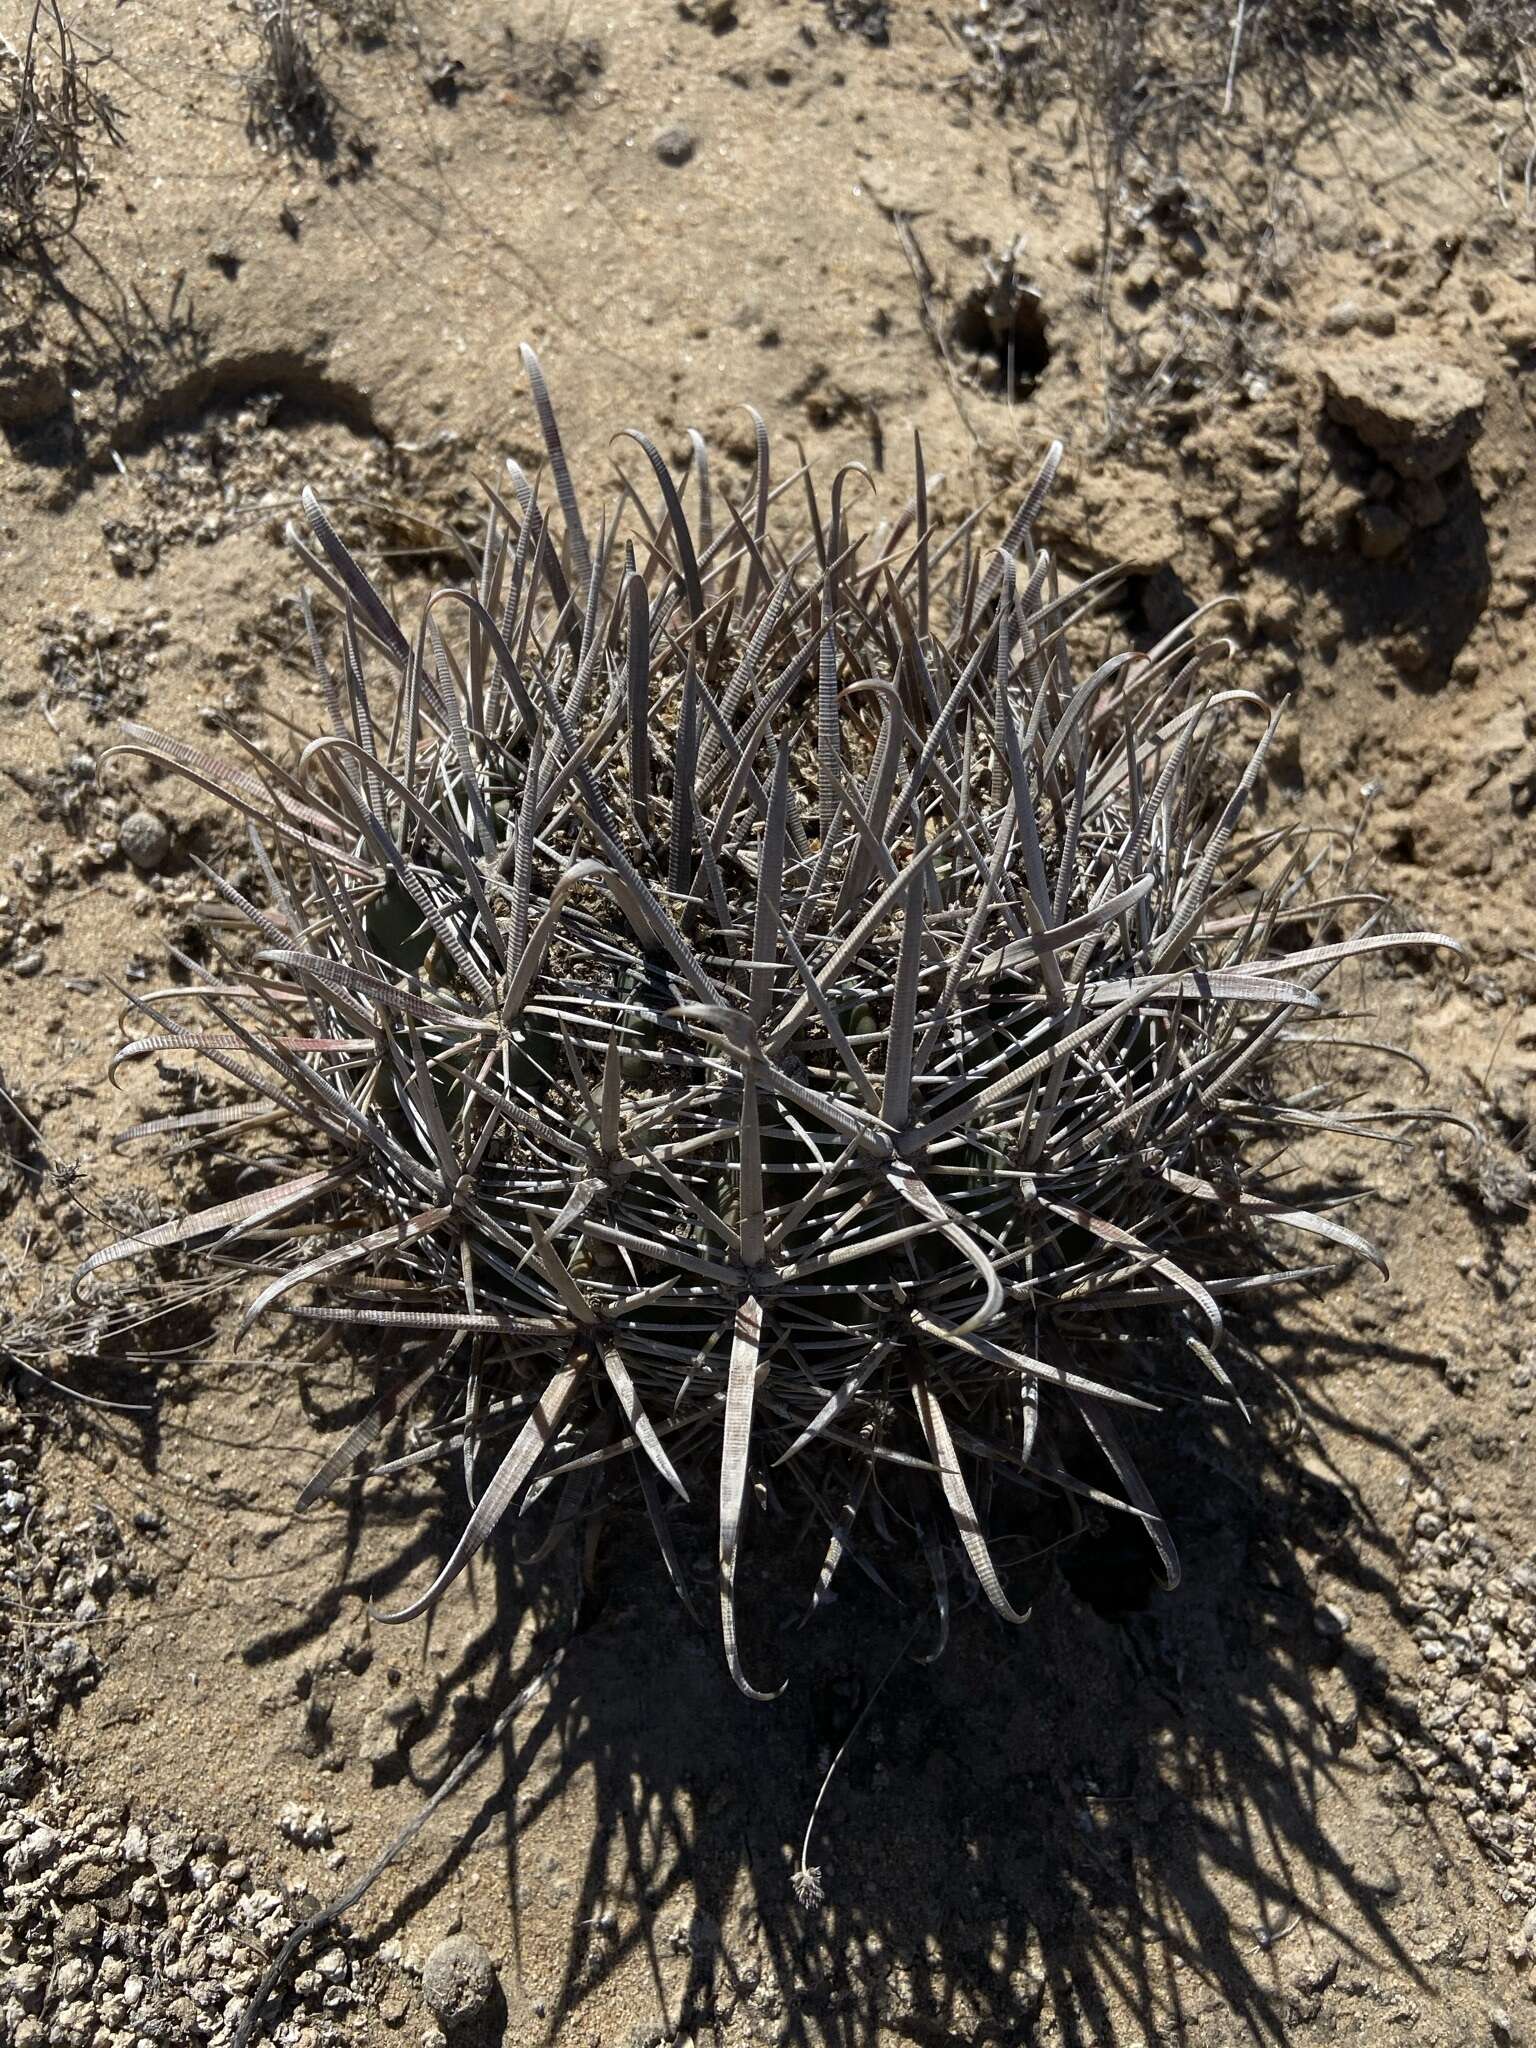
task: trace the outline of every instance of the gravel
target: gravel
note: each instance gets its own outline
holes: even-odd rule
[[[1536,1907],[1536,1592],[1536,1555],[1513,1563],[1501,1560],[1479,1527],[1472,1501],[1429,1485],[1412,1498],[1413,1521],[1402,1596],[1422,1662],[1416,1688],[1416,1732],[1411,1730],[1400,1754],[1423,1786],[1435,1788],[1460,1810],[1466,1830],[1500,1870],[1506,1899],[1524,1908]],[[1524,1922],[1536,1938],[1536,1913]]]
[[[28,1635],[0,1633],[0,2043],[23,2048],[227,2048],[264,1967],[304,1912],[280,1877],[181,1815],[84,1804],[51,1736],[58,1715],[100,1680],[92,1626],[154,1583],[108,1510],[67,1518],[50,1511],[36,1474],[45,1426],[0,1384],[0,1594],[29,1613]],[[400,1969],[377,1958],[364,1969],[333,1929],[324,1948],[272,2004],[256,2039],[262,2048],[347,2048],[368,2036],[371,2013],[386,1995],[403,2016]],[[300,1833],[310,1836],[324,1815],[299,1809]]]

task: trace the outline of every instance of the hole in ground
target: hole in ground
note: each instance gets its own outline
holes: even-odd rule
[[[978,388],[1007,401],[1031,394],[1050,363],[1051,351],[1041,294],[1019,277],[1009,264],[985,276],[959,303],[950,322],[949,339]]]
[[[1140,650],[1151,647],[1191,615],[1197,607],[1174,568],[1166,564],[1150,571],[1126,571],[1116,608],[1132,641]]]

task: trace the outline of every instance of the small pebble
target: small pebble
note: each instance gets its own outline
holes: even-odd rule
[[[676,124],[658,131],[654,140],[655,154],[662,163],[674,167],[680,167],[688,163],[695,153],[696,141],[692,131],[684,125]]]
[[[427,2007],[441,2024],[450,2029],[473,2021],[486,2007],[494,1993],[496,1981],[492,1961],[482,1944],[471,1935],[458,1934],[438,1943],[426,1958],[422,1979],[422,1994]]]
[[[312,1849],[329,1845],[333,1837],[329,1817],[324,1808],[319,1807],[308,1809],[291,1800],[282,1807],[276,1823],[278,1832],[288,1840],[301,1848]]]
[[[164,821],[152,811],[141,808],[131,813],[119,826],[118,843],[123,853],[138,870],[147,872],[159,868],[170,850],[170,833]]]

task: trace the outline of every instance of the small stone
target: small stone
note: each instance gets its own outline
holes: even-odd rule
[[[23,2013],[32,2014],[41,2010],[48,1981],[48,1972],[39,1964],[27,1962],[12,1970],[4,1981],[4,1989],[19,2005]]]
[[[307,1809],[294,1800],[285,1803],[279,1814],[276,1825],[279,1833],[298,1847],[309,1849],[326,1847],[333,1841],[329,1817],[324,1808]]]
[[[422,1718],[422,1706],[419,1698],[414,1692],[401,1692],[393,1695],[364,1716],[357,1749],[360,1758],[371,1766],[376,1782],[388,1776],[398,1763],[411,1731]]]
[[[1320,1603],[1314,1611],[1313,1625],[1319,1635],[1329,1638],[1339,1638],[1347,1634],[1352,1624],[1352,1617],[1348,1609],[1332,1603]]]
[[[1408,539],[1410,528],[1407,520],[1392,505],[1372,503],[1361,507],[1356,514],[1356,528],[1360,552],[1367,560],[1383,560],[1399,552]]]
[[[1427,479],[1415,479],[1403,483],[1398,499],[1399,507],[1414,528],[1429,528],[1441,522],[1447,514],[1447,503],[1444,491],[1437,482]]]
[[[471,1935],[458,1934],[438,1943],[428,1955],[423,1969],[422,1994],[429,2011],[448,2029],[472,2022],[490,2002],[496,1986],[494,1967],[483,1945]]]
[[[40,1825],[23,1837],[7,1853],[4,1860],[7,1872],[13,1879],[24,1880],[51,1866],[60,1841],[59,1832],[45,1825]]]
[[[78,1903],[66,1909],[59,1924],[58,1936],[61,1943],[71,1949],[82,1949],[90,1946],[96,1938],[100,1925],[99,1915],[90,1904]]]
[[[696,140],[691,130],[684,124],[675,124],[658,131],[654,139],[655,154],[662,163],[674,167],[686,165],[695,154]]]
[[[358,1753],[361,1759],[372,1767],[376,1777],[384,1773],[399,1755],[401,1732],[399,1726],[377,1709],[368,1713],[363,1720],[358,1746]]]
[[[72,2000],[81,1996],[91,1985],[94,1973],[91,1963],[83,1957],[71,1957],[58,1964],[54,1974],[54,1988],[57,1995],[63,2000]]]
[[[176,1832],[169,1832],[152,1837],[149,1847],[149,1857],[162,1884],[168,1889],[177,1887],[186,1874],[191,1854],[191,1845],[186,1837]]]
[[[41,950],[30,949],[17,957],[12,963],[12,971],[19,978],[29,979],[35,977],[45,965],[45,956]]]
[[[171,843],[169,830],[164,821],[154,812],[141,808],[131,813],[121,824],[118,835],[119,848],[139,871],[153,871],[161,865],[169,852]]]
[[[1158,265],[1150,253],[1145,253],[1128,263],[1123,275],[1123,285],[1126,295],[1133,300],[1147,299],[1155,295],[1160,285],[1160,275]]]

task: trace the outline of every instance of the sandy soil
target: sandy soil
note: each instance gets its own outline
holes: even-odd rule
[[[313,1944],[260,2036],[291,2047],[440,2038],[422,1995],[424,1958],[460,1927],[489,1951],[499,1988],[459,2041],[591,2043],[1474,2042],[1536,2040],[1536,1506],[1528,1473],[1536,1349],[1529,1304],[1536,715],[1527,678],[1536,616],[1536,228],[1519,181],[1536,133],[1494,16],[1362,5],[1253,7],[1225,104],[1232,20],[1167,6],[1117,70],[1108,25],[1141,9],[948,9],[774,0],[334,7],[313,26],[328,99],[298,134],[249,133],[256,36],[241,10],[84,0],[76,25],[122,118],[70,241],[1,271],[0,954],[8,1159],[0,1178],[13,1325],[0,1328],[0,2038],[39,2043],[223,2042],[285,1931],[356,1879],[561,1642],[564,1658],[368,1899]],[[988,499],[997,531],[1049,437],[1068,448],[1047,537],[1075,573],[1126,563],[1119,629],[1143,638],[1223,592],[1245,683],[1297,701],[1263,801],[1356,828],[1402,921],[1460,933],[1468,963],[1363,979],[1359,1001],[1428,1066],[1391,1084],[1464,1119],[1372,1159],[1368,1225],[1390,1258],[1246,1333],[1287,1386],[1244,1428],[1165,1432],[1155,1461],[1188,1565],[1184,1588],[1132,1611],[1114,1555],[1064,1579],[1020,1638],[966,1611],[943,1662],[892,1676],[822,1810],[825,1905],[801,1908],[788,1879],[820,1774],[902,1642],[885,1617],[840,1608],[771,1709],[742,1701],[646,1556],[609,1549],[585,1598],[570,1565],[499,1556],[429,1627],[379,1631],[367,1606],[441,1554],[459,1512],[452,1480],[421,1472],[298,1521],[292,1497],[357,1403],[344,1370],[202,1328],[160,1369],[92,1369],[78,1341],[27,1322],[90,1245],[175,1195],[176,1171],[109,1141],[174,1104],[151,1070],[108,1088],[126,987],[162,981],[225,825],[212,806],[104,756],[124,715],[200,740],[213,710],[246,724],[312,712],[283,523],[309,480],[381,574],[412,586],[448,574],[502,455],[541,456],[516,352],[539,349],[581,474],[611,476],[614,431],[643,424],[679,464],[700,428],[728,493],[750,474],[749,400],[821,466],[864,462],[882,493],[904,494],[915,425],[950,506]],[[169,828],[164,857],[142,871],[123,852],[144,804]],[[1464,398],[1461,442],[1435,405]]]

